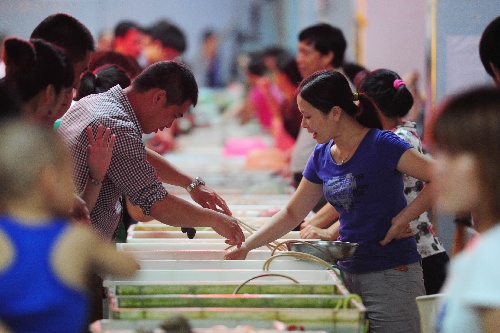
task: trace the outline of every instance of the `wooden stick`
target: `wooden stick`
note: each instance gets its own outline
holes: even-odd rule
[[[251,234],[254,234],[252,233],[258,230],[250,225],[249,225],[237,218],[233,216],[232,216],[241,226]],[[267,247],[272,251],[277,249],[283,251],[287,251],[287,248],[281,244],[275,241],[272,242],[273,246],[270,245],[271,243],[266,244]],[[217,209],[218,212],[227,215],[223,210]]]
[[[257,229],[236,218],[235,218],[241,226],[251,233],[252,234],[253,232],[251,231],[256,231]],[[287,250],[286,246],[282,246],[282,244],[278,242],[274,241],[268,244],[268,245],[272,243],[274,245],[273,247],[267,246],[272,250],[276,248],[276,246],[279,250],[283,251],[287,251]]]

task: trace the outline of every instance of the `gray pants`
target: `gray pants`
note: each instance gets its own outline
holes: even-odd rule
[[[358,294],[362,299],[364,304],[367,309],[367,317],[369,321],[370,332],[377,333],[398,333],[403,332],[420,333],[420,322],[418,310],[416,303],[416,296],[426,295],[423,280],[423,274],[420,262],[412,264],[406,265],[408,271],[392,269],[381,271],[355,274],[344,272],[346,286],[351,293]]]

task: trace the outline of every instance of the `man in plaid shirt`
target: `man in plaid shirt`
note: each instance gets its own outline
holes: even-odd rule
[[[225,202],[212,190],[174,167],[158,154],[146,149],[142,141],[142,134],[155,132],[164,128],[170,127],[175,119],[183,116],[190,106],[197,104],[198,88],[192,72],[184,65],[171,61],[164,61],[152,65],[143,71],[134,81],[130,87],[123,89],[118,85],[106,92],[81,99],[63,116],[59,131],[69,146],[73,158],[77,191],[82,191],[87,181],[98,186],[100,182],[90,179],[86,160],[88,144],[87,127],[91,125],[95,132],[100,124],[111,129],[111,133],[116,135],[111,162],[96,203],[91,215],[92,226],[105,238],[109,240],[113,239],[121,217],[122,207],[120,200],[123,193],[133,205],[140,207],[145,215],[149,215],[163,223],[174,226],[190,227],[209,226],[226,239],[227,244],[239,246],[244,240],[244,235],[236,220],[230,216],[216,212],[217,205],[227,213],[231,213]],[[161,182],[184,187],[190,191],[192,199],[204,208],[199,207],[168,193]]]

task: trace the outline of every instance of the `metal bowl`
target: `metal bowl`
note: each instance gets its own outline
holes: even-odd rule
[[[332,263],[341,260],[345,260],[351,258],[359,245],[358,243],[354,243],[338,241],[328,241],[314,240],[310,241],[304,240],[291,240],[286,242],[287,250],[292,251],[306,253],[317,257],[327,262]]]

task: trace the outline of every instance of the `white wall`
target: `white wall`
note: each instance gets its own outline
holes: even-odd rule
[[[380,68],[388,68],[403,76],[413,70],[417,70],[421,77],[425,77],[426,70],[425,66],[426,48],[426,0],[365,0],[367,21],[364,48],[364,64],[368,69],[373,70]]]

